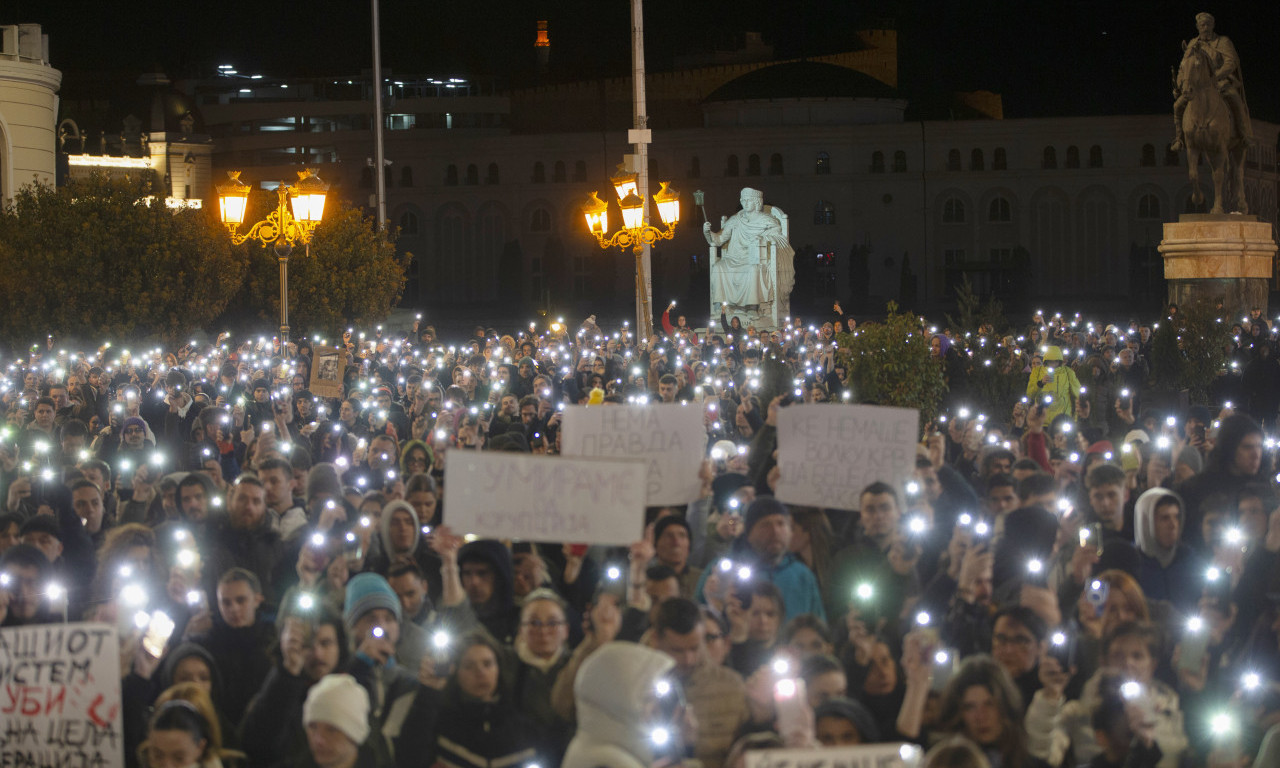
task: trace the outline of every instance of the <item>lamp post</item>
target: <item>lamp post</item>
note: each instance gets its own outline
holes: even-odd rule
[[[636,260],[636,291],[637,337],[647,339],[652,335],[653,318],[650,303],[650,246],[658,240],[671,238],[679,218],[678,195],[663,182],[661,191],[653,197],[659,208],[659,215],[666,228],[660,230],[650,225],[648,147],[652,139],[652,132],[647,126],[643,24],[643,0],[631,0],[631,34],[633,74],[633,128],[628,131],[628,142],[633,145],[633,154],[626,156],[625,169],[612,179],[622,213],[624,229],[607,238],[607,204],[594,193],[584,207],[589,229],[596,237],[602,248],[632,246]]]
[[[239,245],[249,240],[272,245],[279,264],[280,284],[280,336],[282,350],[289,344],[288,308],[288,260],[295,243],[303,243],[309,256],[309,243],[315,227],[321,220],[329,186],[309,170],[299,171],[297,183],[287,186],[282,180],[276,190],[278,197],[277,208],[243,234],[238,234],[237,229],[243,224],[251,188],[239,179],[240,171],[228,171],[229,182],[217,187],[220,218],[229,231],[232,244]]]

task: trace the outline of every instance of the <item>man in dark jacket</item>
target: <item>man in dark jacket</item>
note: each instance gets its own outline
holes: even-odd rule
[[[193,637],[192,641],[205,648],[213,658],[224,676],[225,688],[221,707],[223,712],[233,724],[238,724],[248,704],[273,667],[268,651],[274,640],[273,624],[262,618],[259,611],[264,598],[258,580],[251,572],[241,568],[233,568],[220,577],[217,588],[217,609],[212,618],[212,626],[206,634]]]
[[[239,567],[248,570],[258,578],[263,595],[275,597],[275,570],[280,563],[283,546],[278,534],[272,528],[266,507],[265,490],[256,476],[242,473],[231,490],[227,515],[212,519],[208,526],[208,550],[205,554],[206,563],[204,572],[209,594],[214,594],[217,585],[212,583],[232,568]]]
[[[513,571],[510,553],[502,543],[495,540],[481,540],[466,544],[460,551],[458,557],[459,569],[463,588],[479,621],[495,639],[505,644],[512,644],[519,630],[520,612],[513,599]]]

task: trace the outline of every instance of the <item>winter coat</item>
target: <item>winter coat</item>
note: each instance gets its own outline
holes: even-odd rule
[[[583,662],[574,684],[578,728],[560,768],[648,768],[653,761],[653,753],[643,725],[649,704],[653,701],[656,682],[672,670],[674,662],[669,656],[636,644],[614,642],[601,647]]]

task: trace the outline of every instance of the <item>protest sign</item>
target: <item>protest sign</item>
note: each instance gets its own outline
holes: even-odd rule
[[[0,766],[78,766],[86,768],[123,768],[124,738],[122,729],[120,661],[116,629],[106,624],[76,623],[72,624],[50,624],[0,629],[0,724]]]
[[[448,524],[455,532],[489,538],[615,545],[627,545],[642,538],[645,500],[645,466],[641,462],[537,456],[502,452],[494,453],[451,450],[445,466],[444,501]]]
[[[745,752],[745,768],[915,768],[922,762],[922,750],[918,745],[904,744],[877,744],[843,747],[805,749],[779,749]]]
[[[684,504],[697,499],[701,488],[698,472],[706,451],[707,438],[698,407],[676,404],[616,405],[594,407],[576,406],[566,408],[563,417],[562,454],[566,456],[634,459],[643,462],[647,468],[646,498],[648,505]]]
[[[779,410],[777,419],[778,463],[781,474],[776,491],[778,499],[791,504],[853,510],[858,508],[860,491],[872,482],[882,481],[900,488],[913,473],[919,416],[917,410],[891,407],[835,404],[797,404]]]

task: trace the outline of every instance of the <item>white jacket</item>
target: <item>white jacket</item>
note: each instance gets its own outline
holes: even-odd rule
[[[577,719],[577,731],[566,752],[561,768],[649,768],[653,758],[644,721],[649,706],[655,699],[655,683],[674,667],[674,661],[667,655],[634,643],[612,642],[601,647],[583,663],[574,682]]]

